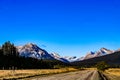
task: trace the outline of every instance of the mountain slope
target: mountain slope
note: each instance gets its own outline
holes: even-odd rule
[[[59,54],[55,53],[51,53],[52,56],[57,60],[67,63],[69,63],[69,59],[68,61],[67,59],[60,56]]]
[[[80,61],[73,62],[70,64],[80,66],[82,67],[86,67],[84,66],[88,67],[93,66],[97,63],[103,61],[104,61],[108,64],[112,66],[120,65],[120,51],[118,51],[114,52],[114,53],[102,56],[92,58]]]
[[[105,48],[101,48],[99,51],[93,52],[92,51],[87,53],[88,54],[84,57],[80,58],[77,59],[74,55],[74,57],[65,56],[67,57],[62,57],[58,54],[57,53],[53,53],[49,54],[46,50],[39,48],[36,44],[30,43],[27,44],[23,46],[18,46],[17,48],[20,56],[29,57],[36,58],[37,59],[41,59],[54,60],[58,60],[66,63],[73,62],[80,62],[78,61],[82,62],[83,60],[83,62],[87,60],[88,60],[89,63],[89,59],[91,62],[91,59],[102,57],[112,54],[116,53],[114,52],[119,52],[119,50],[115,51],[110,50]]]
[[[47,59],[54,60],[54,56],[53,58],[46,50],[39,48],[36,44],[28,43],[30,44],[25,44],[27,45],[17,47],[17,48],[19,52],[19,54],[20,56],[29,57],[40,59]]]
[[[68,63],[70,62],[66,59],[62,57],[58,54],[54,53],[49,54],[46,50],[39,48],[36,44],[30,43],[27,44],[23,46],[17,46],[18,51],[20,56],[29,57],[35,58],[38,59],[42,59],[53,60],[57,60],[67,63]]]
[[[92,51],[87,53],[87,55],[81,60],[84,60],[96,57],[107,55],[115,52],[113,51],[105,48],[101,48],[99,51],[93,52]]]

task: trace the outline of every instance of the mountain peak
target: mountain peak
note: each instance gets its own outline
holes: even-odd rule
[[[84,58],[84,59],[88,59],[96,57],[102,56],[113,53],[115,52],[112,50],[107,49],[103,47],[98,51],[94,52],[92,52],[92,51],[87,53],[87,54]]]
[[[32,43],[27,43],[26,46],[32,46],[30,47],[34,46],[38,46],[36,44]]]
[[[24,45],[23,48],[24,50],[26,48],[27,50],[28,48],[32,50],[37,50],[37,51],[42,48],[39,48],[36,44],[30,43],[28,43]]]
[[[104,47],[103,47],[99,50],[108,50],[106,51],[110,50],[108,49]]]
[[[107,49],[103,47],[104,48],[102,48],[99,50],[103,53],[105,53],[109,54],[114,52],[114,51]]]
[[[54,56],[53,58],[46,50],[42,49],[35,44],[31,43],[29,43],[25,44],[25,45],[21,47],[17,47],[19,52],[19,54],[20,56],[29,57],[40,59],[47,59],[54,60]]]

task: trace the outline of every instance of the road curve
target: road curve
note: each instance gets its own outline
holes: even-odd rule
[[[45,76],[37,77],[30,79],[28,80],[107,80],[109,79],[105,79],[107,78],[101,73],[96,70],[85,70],[81,71],[71,72],[58,74]]]

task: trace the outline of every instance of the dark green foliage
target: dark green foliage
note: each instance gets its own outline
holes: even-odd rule
[[[60,65],[61,67],[61,65],[65,66],[69,65],[62,62],[55,60],[40,60],[32,58],[28,58],[16,56],[14,56],[8,55],[10,56],[2,55],[4,56],[0,56],[0,69],[4,69],[2,68],[7,69],[12,69],[12,67],[19,69],[49,69],[54,68],[55,65]]]
[[[0,56],[4,54],[3,53],[1,46],[0,49]]]
[[[12,45],[9,40],[8,42],[5,42],[2,46],[2,50],[4,55],[7,55],[18,56],[18,53],[16,48],[13,43]]]
[[[109,68],[109,66],[106,62],[102,61],[100,62],[99,62],[94,66],[99,70],[104,71],[104,70]]]

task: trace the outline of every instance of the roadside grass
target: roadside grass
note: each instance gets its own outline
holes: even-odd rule
[[[73,68],[63,68],[59,69],[38,69],[24,70],[0,70],[0,79],[19,79],[32,77],[44,75],[56,74],[61,73],[75,71],[77,71],[77,69]]]
[[[89,70],[97,70],[97,68],[84,68],[82,69]]]
[[[105,71],[108,73],[114,75],[120,76],[120,68],[111,68]]]
[[[120,68],[112,68],[105,70],[105,72],[104,72],[107,77],[111,80],[120,80]]]

